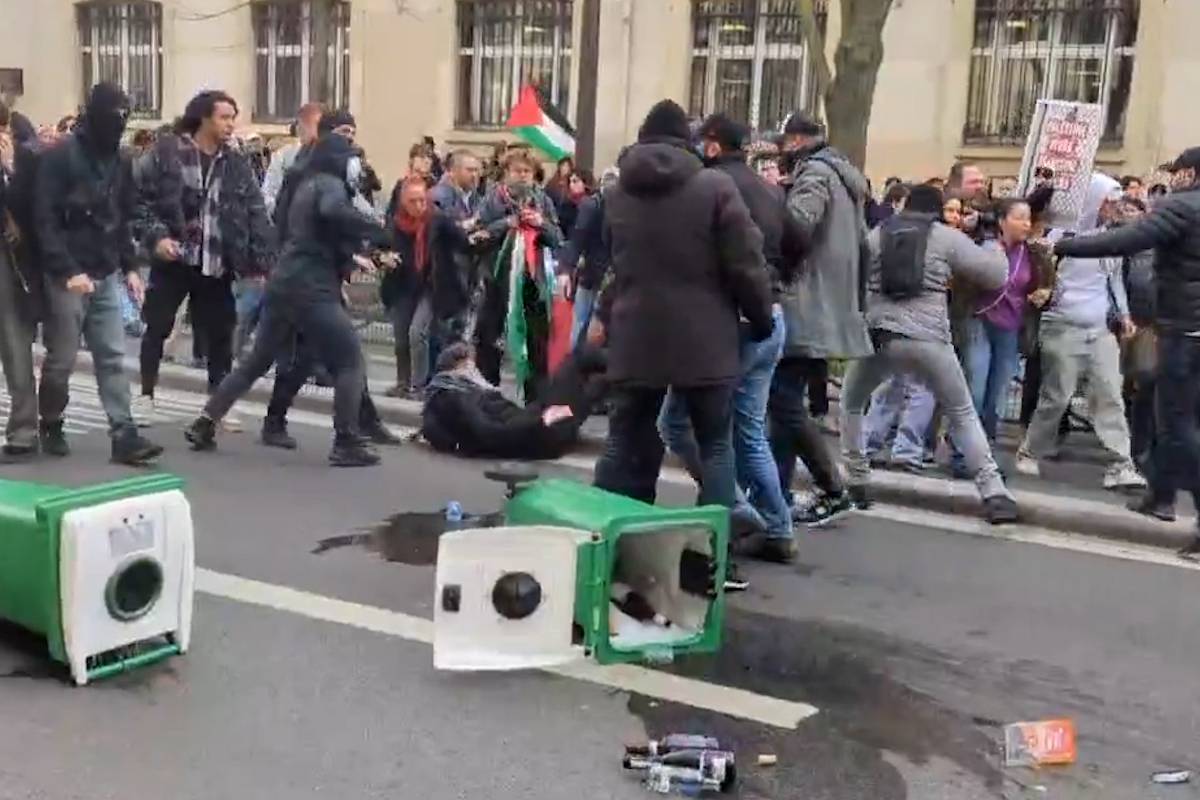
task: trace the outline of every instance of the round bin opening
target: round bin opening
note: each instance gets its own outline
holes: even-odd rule
[[[541,603],[542,597],[542,586],[532,575],[522,572],[504,574],[495,584],[492,596],[493,606],[503,617],[513,620],[523,619],[533,614]]]
[[[111,616],[120,621],[133,621],[148,613],[160,597],[163,586],[163,574],[161,566],[157,561],[150,558],[142,557],[121,566],[108,581],[105,594],[106,606]]]

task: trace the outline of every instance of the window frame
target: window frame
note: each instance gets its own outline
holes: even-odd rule
[[[455,0],[455,80],[461,83],[463,71],[461,67],[463,58],[471,58],[468,108],[461,107],[464,97],[461,84],[455,90],[455,126],[463,130],[493,130],[502,129],[512,104],[516,102],[525,81],[524,59],[531,54],[535,58],[548,59],[551,66],[549,91],[542,90],[548,99],[566,113],[570,104],[573,72],[576,66],[575,20],[575,0],[540,0],[548,5],[554,25],[552,44],[530,47],[524,40],[524,31],[529,22],[544,19],[529,10],[538,0]],[[484,61],[492,58],[510,72],[508,78],[509,106],[499,111],[505,119],[485,120]],[[486,23],[503,19],[511,20],[514,35],[504,44],[487,44],[484,40]],[[464,45],[464,11],[470,9],[472,42]],[[514,10],[506,16],[496,13],[489,17],[484,11],[489,6],[509,5]]]
[[[117,56],[120,64],[120,77],[116,82],[135,103],[131,109],[131,117],[142,119],[161,119],[163,100],[163,4],[157,0],[83,0],[75,4],[80,75],[84,100],[94,84],[99,81],[101,57]],[[132,65],[137,58],[147,58],[148,65],[150,106],[135,105],[141,93],[134,91]],[[150,44],[133,44],[132,27],[135,23],[135,8],[143,9],[147,14]],[[114,44],[101,44],[103,16],[108,10],[116,10],[118,42]],[[89,35],[84,36],[85,26]]]
[[[1059,82],[1064,63],[1085,60],[1098,60],[1101,71],[1098,100],[1105,125],[1101,140],[1104,145],[1117,146],[1123,145],[1129,97],[1127,93],[1116,126],[1110,126],[1110,114],[1116,80],[1124,60],[1128,59],[1131,70],[1137,55],[1140,0],[1042,0],[1048,7],[1038,10],[1027,0],[989,0],[986,8],[983,0],[977,0],[973,35],[979,35],[982,14],[990,15],[988,43],[981,45],[972,40],[968,82],[967,115],[962,133],[965,145],[1022,145],[1028,134],[1028,129],[1016,132],[1004,130],[1002,121],[1013,113],[1010,101],[1003,99],[1006,65],[1027,61],[1041,65],[1043,70],[1035,99],[1050,98]],[[1068,17],[1072,14],[1094,14],[1104,18],[1104,41],[1100,43],[1068,42]],[[1003,42],[1007,30],[1016,19],[1044,20],[1048,27],[1046,37],[1035,42]],[[987,71],[985,80],[978,82],[986,88],[984,97],[976,96],[979,65],[984,58]],[[978,122],[972,117],[977,104],[983,104],[983,111]],[[1131,44],[1122,44],[1131,32]],[[1033,107],[1026,112],[1032,118]]]
[[[810,55],[807,37],[802,34],[796,42],[767,42],[767,32],[773,18],[788,18],[789,14],[771,10],[770,0],[752,0],[753,44],[722,45],[721,28],[732,18],[739,16],[734,12],[706,12],[708,32],[705,46],[698,46],[696,39],[702,19],[698,19],[704,0],[694,0],[691,4],[691,45],[690,80],[693,84],[697,75],[696,64],[698,59],[704,58],[703,91],[698,93],[694,85],[689,86],[689,110],[693,115],[705,117],[717,111],[731,111],[717,108],[718,78],[722,62],[751,62],[748,112],[744,121],[755,131],[761,130],[764,82],[767,62],[799,62],[798,88],[792,110],[799,108],[816,112],[821,104],[814,65]],[[823,35],[828,15],[828,6],[825,0],[815,1],[818,25]],[[794,15],[798,26],[804,23],[797,11]],[[698,94],[702,94],[699,109],[696,105]]]
[[[254,92],[251,117],[255,122],[280,123],[293,121],[299,107],[310,102],[321,102],[332,108],[348,107],[350,99],[351,5],[347,0],[252,0],[252,19]],[[324,3],[328,5],[332,22],[332,34],[325,57],[330,67],[326,89],[329,97],[313,97],[312,74],[313,64],[319,56],[315,51],[313,32],[314,3]],[[296,108],[280,109],[279,63],[282,58],[300,58],[301,87]],[[298,8],[300,42],[280,42],[279,25],[282,14]],[[266,80],[266,108],[259,108],[260,82]],[[266,25],[266,45],[259,45],[260,25]],[[259,62],[264,55],[267,63],[266,76],[261,73]]]

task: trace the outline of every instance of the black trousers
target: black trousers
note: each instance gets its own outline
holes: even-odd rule
[[[828,361],[824,359],[799,357],[789,360],[794,362],[794,370],[803,377],[803,381],[807,391],[809,413],[814,417],[823,417],[828,414],[830,405],[828,394],[828,388],[829,374]]]
[[[156,263],[152,267],[142,314],[146,329],[141,342],[140,359],[142,390],[143,395],[153,395],[157,384],[165,341],[172,332],[178,310],[185,299],[189,299],[194,334],[198,340],[203,339],[208,372],[208,390],[214,391],[231,369],[233,334],[236,323],[236,314],[230,274],[218,278],[204,277],[197,268],[177,263]]]
[[[1150,480],[1154,501],[1160,504],[1173,503],[1178,490],[1191,492],[1195,503],[1200,507],[1200,427],[1197,422],[1197,408],[1200,403],[1200,339],[1176,333],[1160,332],[1158,342],[1158,376],[1155,396],[1156,412],[1156,437],[1153,454],[1153,473]]]
[[[476,326],[476,363],[484,377],[495,385],[500,384],[503,349],[502,340],[505,336],[508,299],[508,284],[502,275],[487,283]],[[523,303],[527,327],[527,346],[531,373],[523,386],[525,403],[529,404],[537,400],[544,388],[548,372],[550,320],[536,285],[530,280],[523,284]]]
[[[596,463],[594,484],[599,488],[649,503],[655,503],[658,479],[664,454],[664,446],[657,427],[658,418],[668,388],[618,387],[612,390],[612,407],[609,419],[609,432],[604,453]],[[702,467],[700,503],[733,507],[736,495],[736,480],[732,442],[732,410],[733,384],[691,388],[671,387],[685,401],[700,451]]]
[[[268,419],[284,421],[298,394],[315,372],[318,364],[317,355],[301,336],[296,336],[294,343],[276,359],[276,376],[266,414]],[[369,431],[382,423],[369,392],[364,371],[364,382],[359,418],[359,431]]]
[[[805,406],[805,388],[809,393],[809,407],[812,400],[810,380],[813,374],[810,358],[785,358],[779,362],[772,380],[768,404],[769,439],[785,495],[790,499],[797,456],[803,460],[818,488],[827,494],[840,494],[843,490],[832,444],[827,440]]]

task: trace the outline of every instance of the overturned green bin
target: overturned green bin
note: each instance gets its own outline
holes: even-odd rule
[[[722,507],[660,508],[567,480],[537,480],[515,491],[505,507],[506,527],[449,532],[441,538],[437,568],[434,643],[435,667],[450,670],[497,670],[555,666],[591,655],[601,664],[670,660],[679,654],[713,652],[720,647],[724,617],[724,579],[729,531],[728,510]],[[628,613],[630,595],[637,597],[638,619]]]
[[[191,512],[178,477],[162,474],[73,489],[35,483],[0,480],[0,617],[46,638],[50,657],[69,666],[74,681],[79,685],[187,651],[190,638],[194,576],[194,551]]]

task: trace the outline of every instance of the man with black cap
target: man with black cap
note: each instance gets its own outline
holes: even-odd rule
[[[763,238],[730,176],[705,168],[690,146],[690,131],[684,110],[668,99],[653,106],[639,131],[638,140],[620,159],[620,178],[606,201],[614,280],[607,298],[609,373],[614,395],[606,449],[596,466],[595,484],[601,488],[653,503],[664,449],[655,424],[668,388],[674,391],[686,407],[699,448],[701,465],[701,502],[733,507],[736,480],[731,457],[731,417],[733,389],[742,372],[739,357],[740,319],[747,320],[746,338],[757,343],[769,338],[773,330],[769,277],[763,261]]]
[[[139,435],[131,414],[129,381],[124,372],[125,339],[120,296],[127,286],[139,300],[144,290],[136,267],[131,223],[136,201],[131,162],[119,149],[131,106],[127,97],[117,86],[102,83],[91,89],[82,121],[71,135],[42,155],[36,177],[33,212],[45,281],[44,341],[46,348],[39,389],[40,443],[44,453],[64,457],[71,451],[63,433],[63,416],[69,397],[69,384],[82,334],[92,355],[99,397],[109,421],[113,462],[136,466],[148,463],[161,455],[162,448]]]
[[[748,166],[745,147],[750,129],[723,114],[715,114],[704,121],[698,132],[705,164],[731,177],[763,238],[763,252],[772,287],[774,328],[771,336],[760,342],[750,340],[748,326],[743,325],[740,342],[740,375],[733,398],[733,440],[737,479],[766,524],[765,532],[747,540],[742,548],[746,555],[773,561],[790,561],[796,553],[786,486],[781,486],[781,477],[766,438],[766,419],[771,382],[783,350],[784,320],[779,300],[784,284],[794,282],[802,251],[797,223],[787,213],[780,195]],[[700,475],[699,460],[686,409],[679,394],[670,393],[663,414],[663,436],[674,453],[680,456],[696,478]],[[813,424],[813,436],[824,447],[823,437]]]
[[[139,204],[139,235],[151,255],[151,272],[144,313],[147,328],[141,343],[140,359],[142,396],[136,406],[142,423],[154,420],[154,398],[165,341],[171,333],[179,306],[188,297],[195,327],[207,337],[208,389],[214,391],[231,369],[236,310],[232,285],[235,277],[264,279],[275,258],[274,236],[254,170],[247,159],[230,145],[239,109],[234,99],[223,91],[215,90],[200,92],[188,103],[180,124],[180,135],[168,139],[143,187]]]
[[[1185,150],[1170,166],[1174,191],[1150,212],[1133,223],[1100,234],[1063,239],[1055,244],[1055,256],[1085,258],[1133,255],[1149,249],[1154,249],[1157,295],[1155,326],[1158,332],[1157,435],[1154,450],[1150,493],[1132,507],[1147,515],[1173,503],[1176,490],[1190,491],[1200,506],[1200,436],[1195,412],[1200,395],[1200,146]],[[1200,532],[1185,551],[1191,554],[1200,553]]]

